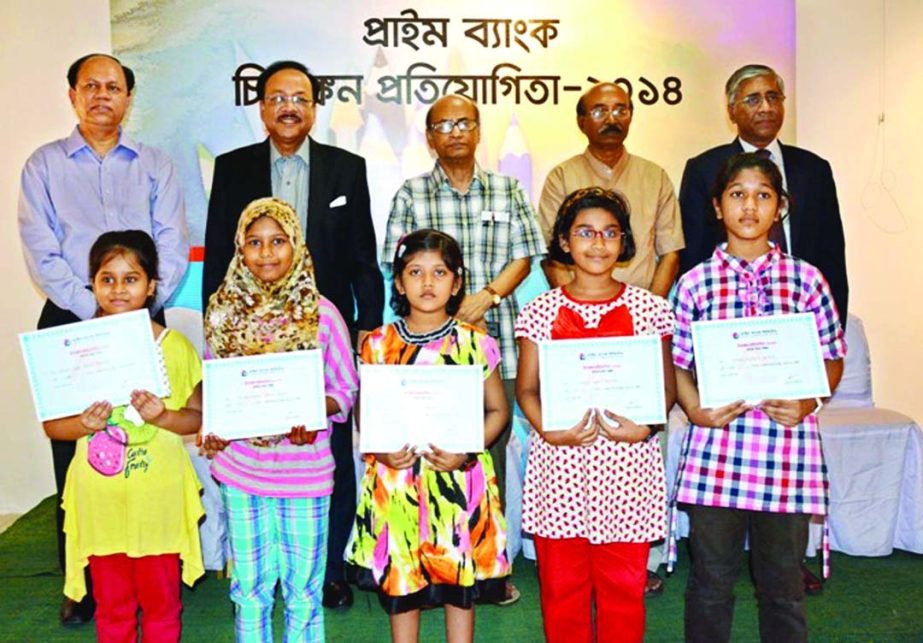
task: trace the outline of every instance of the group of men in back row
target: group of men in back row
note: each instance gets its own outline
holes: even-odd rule
[[[625,144],[635,112],[631,98],[619,84],[603,83],[591,87],[577,102],[577,125],[587,140],[586,150],[553,168],[545,182],[536,215],[519,181],[481,168],[474,159],[481,132],[478,106],[465,96],[451,95],[439,99],[427,115],[426,138],[437,158],[432,171],[406,181],[393,198],[381,257],[391,258],[401,237],[417,228],[436,228],[457,239],[463,250],[469,288],[456,317],[485,327],[498,339],[502,354],[501,373],[511,406],[517,362],[513,326],[520,307],[514,292],[530,271],[533,258],[543,257],[556,214],[565,196],[580,188],[597,185],[626,195],[637,252],[615,278],[666,297],[677,276],[710,256],[720,238],[709,193],[722,161],[739,152],[762,150],[780,169],[789,197],[789,211],[773,237],[786,251],[817,266],[829,281],[841,319],[846,320],[848,297],[844,235],[830,163],[805,149],[779,143],[786,99],[783,79],[767,65],[747,65],[735,71],[726,83],[727,111],[739,135],[731,142],[708,150],[686,162],[678,200],[667,173],[653,162],[627,152]],[[92,54],[78,59],[68,70],[69,97],[79,123],[68,137],[40,146],[24,166],[17,219],[29,274],[47,298],[37,326],[44,328],[94,317],[97,303],[89,289],[87,258],[91,244],[103,231],[142,229],[154,238],[161,261],[157,316],[187,270],[189,243],[180,180],[169,158],[161,151],[131,139],[120,126],[131,103],[135,80],[132,71],[110,55]],[[298,213],[314,263],[318,290],[335,304],[350,328],[355,345],[382,322],[384,292],[371,213],[365,161],[355,154],[311,139],[320,85],[304,65],[291,60],[270,64],[257,81],[259,109],[268,137],[259,143],[234,150],[217,157],[208,209],[202,294],[203,309],[225,275],[234,250],[234,236],[240,211],[253,199],[272,195],[291,203]],[[331,444],[336,466],[327,551],[343,553],[355,512],[356,491],[350,431],[332,431]],[[353,596],[344,579],[342,556],[329,555],[322,602],[328,607],[349,607]],[[56,485],[60,496],[75,443],[52,441]],[[65,600],[60,617],[67,623],[86,622],[93,614],[90,581],[84,604]],[[502,495],[505,489],[507,428],[491,449]],[[566,266],[546,258],[542,265],[551,287],[566,284],[571,277]],[[654,595],[663,589],[657,573],[663,549],[652,548],[647,590]],[[63,513],[58,509],[59,559],[64,570]],[[808,592],[818,592],[822,585],[805,570]]]

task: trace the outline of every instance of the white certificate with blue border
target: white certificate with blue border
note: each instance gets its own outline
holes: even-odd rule
[[[42,421],[80,414],[95,401],[107,401],[115,406],[127,404],[133,389],[145,389],[162,398],[169,394],[152,330],[151,320],[147,310],[138,310],[20,334],[19,339],[38,419]]]
[[[360,364],[360,453],[390,453],[398,451],[406,444],[417,447],[418,451],[429,451],[429,444],[452,453],[482,452],[484,448],[484,368],[476,365],[378,365]]]
[[[697,381],[701,407],[716,408],[738,400],[754,403],[768,399],[804,399],[830,396],[830,391],[814,315],[810,313],[793,314],[694,322],[691,326]]]
[[[294,426],[304,425],[308,431],[327,429],[327,422],[322,351],[316,349],[207,360],[203,363],[203,433],[229,440],[288,434]]]
[[[589,339],[568,339],[543,341],[538,344],[539,358],[540,393],[542,404],[542,427],[544,432],[566,430],[577,424],[588,409],[608,410],[642,425],[663,424],[666,420],[662,343],[661,337],[654,335],[633,336]]]

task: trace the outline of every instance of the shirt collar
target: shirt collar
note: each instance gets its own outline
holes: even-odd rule
[[[65,152],[68,157],[71,157],[82,149],[86,148],[93,152],[91,147],[79,130],[79,126],[75,126],[70,136],[66,139],[65,146]],[[121,147],[126,149],[136,156],[139,155],[139,145],[119,127],[119,139],[114,149]]]
[[[740,273],[751,272],[757,274],[761,274],[779,261],[782,256],[782,252],[774,243],[770,242],[770,250],[751,262],[727,252],[727,243],[725,242],[717,246],[712,257],[716,260],[723,266],[736,273]]]
[[[778,138],[775,138],[771,143],[763,148],[769,151],[772,155],[772,159],[775,161],[777,165],[783,162],[782,152]],[[754,152],[760,148],[756,147],[738,136],[738,140],[744,152]]]
[[[458,192],[458,191],[450,182],[447,175],[437,159],[431,174],[431,179],[438,189],[442,187]],[[481,169],[476,160],[471,183],[468,190],[470,192],[471,187],[477,182],[482,187],[487,186],[487,181],[486,172]]]
[[[292,156],[286,157],[281,154],[277,149],[277,148],[270,138],[270,156],[271,164],[274,165],[280,159],[297,157],[301,159],[306,165],[310,166],[310,148],[309,139],[307,136],[301,145]]]
[[[601,161],[592,154],[588,145],[583,154],[594,173],[600,177],[608,181],[617,181],[624,171],[628,163],[630,155],[626,148],[614,167],[610,167]]]

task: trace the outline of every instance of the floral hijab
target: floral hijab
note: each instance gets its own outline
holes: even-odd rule
[[[221,286],[209,299],[205,317],[205,338],[214,356],[225,357],[311,349],[317,346],[319,311],[319,295],[316,286],[312,259],[306,247],[299,220],[293,208],[280,199],[270,197],[253,200],[242,212],[235,237],[235,253]],[[257,219],[265,215],[276,221],[288,237],[293,247],[292,265],[286,275],[271,284],[254,276],[244,263],[243,252],[247,228]]]

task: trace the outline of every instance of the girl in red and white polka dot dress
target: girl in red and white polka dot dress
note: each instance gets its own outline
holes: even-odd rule
[[[575,276],[571,283],[541,295],[521,310],[515,329],[520,351],[516,389],[518,402],[539,438],[532,441],[528,461],[523,504],[523,529],[535,537],[545,635],[549,642],[643,641],[645,619],[644,594],[649,543],[665,536],[665,481],[656,427],[639,425],[609,409],[588,409],[582,420],[569,430],[543,432],[537,343],[548,340],[657,334],[661,338],[666,408],[673,406],[675,395],[670,343],[674,321],[670,305],[662,298],[614,279],[611,274],[617,263],[631,260],[635,250],[629,223],[629,205],[620,194],[599,188],[589,188],[569,194],[558,212],[549,249],[551,259],[572,265]],[[591,603],[595,597],[597,619],[594,627]]]

